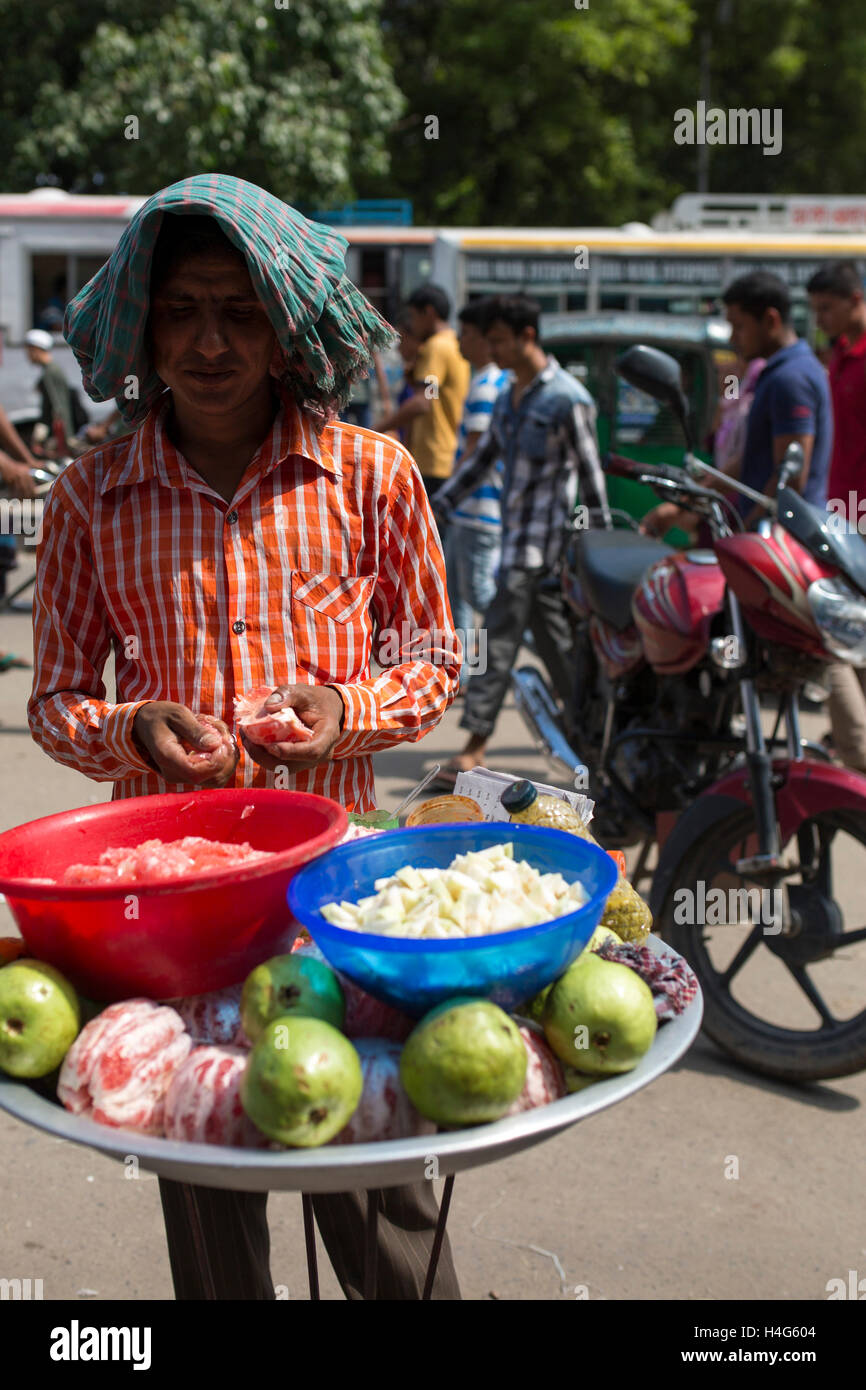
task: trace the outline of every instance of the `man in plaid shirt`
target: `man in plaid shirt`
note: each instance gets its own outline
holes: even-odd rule
[[[45,509],[34,610],[34,683],[28,712],[32,733],[50,756],[96,780],[113,782],[115,797],[211,786],[279,786],[317,792],[361,811],[374,806],[371,753],[435,727],[456,690],[460,661],[445,592],[444,563],[421,476],[402,444],[333,419],[376,349],[389,343],[394,333],[344,275],[345,240],[242,179],[196,175],[154,195],[136,214],[107,263],[67,310],[66,335],[83,369],[86,388],[97,400],[111,396],[134,433],[74,461],[55,485]],[[273,1299],[265,1193],[231,1192],[159,1179],[176,1298]],[[379,1191],[314,1195],[315,1216],[347,1298],[363,1297],[366,1215],[370,1201],[378,1206],[378,1298],[419,1298],[439,1214],[430,1182]],[[259,683],[276,686],[271,705],[288,704],[315,735],[306,743],[235,747],[195,717],[204,713],[228,735],[234,695]],[[461,1297],[446,1240],[432,1297]],[[101,671],[113,650],[118,699],[108,701]],[[382,641],[397,629],[396,661],[382,656]],[[381,655],[383,670],[371,675],[371,652]],[[414,644],[415,628],[427,634],[423,653]]]
[[[606,526],[611,522],[604,477],[597,448],[594,401],[585,388],[538,343],[539,304],[525,295],[492,298],[484,324],[493,359],[500,368],[512,370],[514,382],[496,401],[489,431],[482,437],[473,453],[433,499],[434,512],[441,523],[449,522],[458,504],[477,484],[498,457],[506,461],[502,503],[502,553],[496,593],[482,621],[487,633],[487,669],[468,682],[461,726],[471,732],[464,751],[445,768],[436,785],[453,787],[457,773],[482,763],[525,632],[529,628],[555,687],[569,709],[574,677],[572,628],[556,575],[568,523],[578,502]]]

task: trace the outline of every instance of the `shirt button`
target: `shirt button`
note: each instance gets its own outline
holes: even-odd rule
[[[236,620],[233,624],[233,631],[237,634],[242,634],[245,630],[245,622],[242,620]]]
[[[231,510],[227,515],[226,519],[228,523],[233,524],[237,522],[238,518],[238,514],[236,510]]]

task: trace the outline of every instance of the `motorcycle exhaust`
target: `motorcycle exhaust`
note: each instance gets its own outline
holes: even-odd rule
[[[553,698],[537,668],[525,666],[511,673],[511,685],[518,710],[543,752],[564,768],[574,786],[585,789],[588,784],[588,770],[570,744],[561,727],[561,717]]]

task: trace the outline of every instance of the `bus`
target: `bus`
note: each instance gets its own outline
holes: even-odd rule
[[[628,224],[622,228],[481,228],[439,229],[433,250],[433,278],[448,289],[458,304],[493,293],[531,293],[545,313],[602,312],[702,315],[717,313],[724,286],[739,275],[757,269],[770,270],[790,286],[795,326],[802,336],[810,336],[809,306],[805,286],[815,271],[830,258],[853,260],[861,274],[866,276],[866,234],[861,231],[810,232],[733,227],[652,229],[644,224]]]

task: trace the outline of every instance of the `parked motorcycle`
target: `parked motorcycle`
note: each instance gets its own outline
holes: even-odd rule
[[[600,838],[606,845],[643,843],[637,874],[644,869],[653,842],[660,844],[650,897],[657,933],[688,958],[700,981],[705,1000],[704,1029],[725,1053],[759,1074],[800,1082],[844,1076],[866,1068],[866,1018],[855,970],[866,979],[866,928],[845,929],[843,911],[857,912],[858,878],[866,878],[866,858],[855,876],[839,874],[839,854],[848,846],[866,850],[866,777],[829,764],[827,751],[801,737],[798,699],[805,683],[817,680],[831,660],[866,665],[866,545],[857,533],[840,534],[830,518],[786,485],[802,467],[802,451],[792,445],[783,462],[774,499],[736,483],[694,458],[679,367],[667,354],[642,346],[629,349],[617,367],[624,379],[674,409],[687,438],[684,468],[645,465],[611,454],[607,470],[651,485],[660,497],[689,508],[705,521],[710,543],[680,552],[633,529],[577,529],[569,536],[561,580],[576,622],[577,680],[572,709],[564,712],[537,669],[520,668],[511,677],[518,707],[540,746],[581,787],[588,767]],[[726,492],[733,486],[767,512],[755,531],[747,531]],[[769,985],[746,978],[768,951],[785,970]],[[762,730],[761,699],[776,710],[771,737]],[[824,996],[829,982],[844,1001],[832,1008]],[[820,990],[814,966],[829,962]],[[784,971],[795,986],[784,1000]]]

